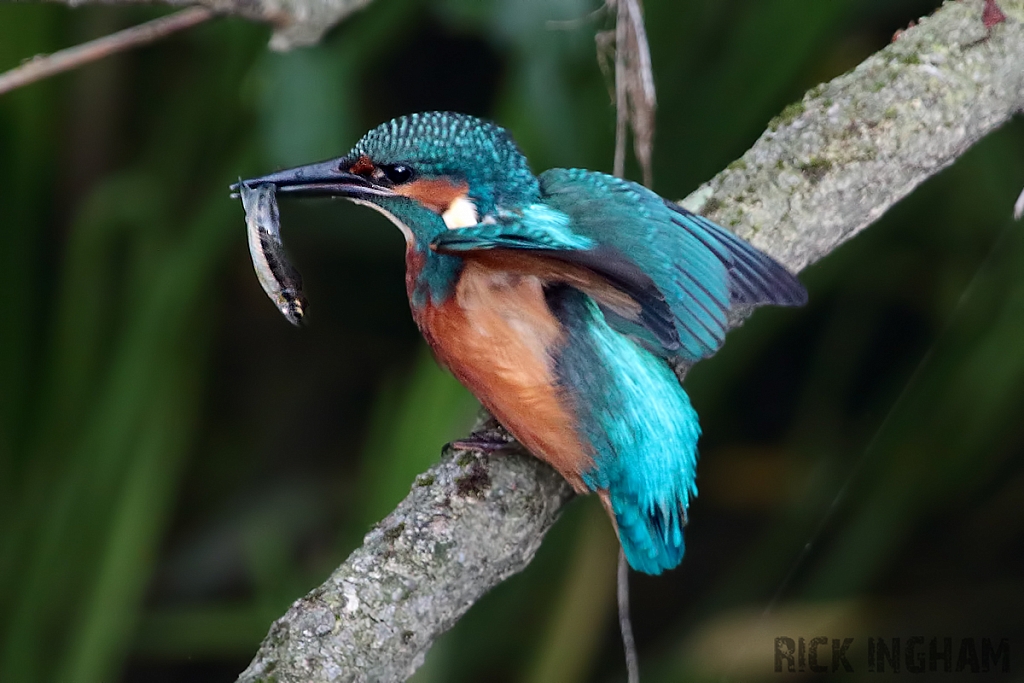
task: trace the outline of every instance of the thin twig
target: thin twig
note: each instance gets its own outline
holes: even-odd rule
[[[607,9],[607,5],[602,5],[601,7],[588,13],[584,16],[573,19],[563,20],[549,20],[545,22],[545,28],[548,30],[572,31],[577,30],[586,24],[595,21]]]
[[[637,102],[637,80],[641,81],[642,96],[645,103],[654,101],[654,86],[642,17],[635,0],[609,0],[606,6],[616,8],[615,47],[616,138],[615,140],[614,175],[624,178],[627,122],[632,129],[635,144],[634,152],[643,167],[645,183],[649,185],[650,167],[649,169],[651,135],[644,129],[645,122],[638,126],[638,120],[645,110],[644,104]],[[627,670],[627,683],[640,683],[638,657],[631,622],[629,592],[629,566],[623,549],[620,544],[617,575],[617,597],[619,622]],[[646,143],[645,155],[640,154]]]
[[[639,0],[619,0],[626,6],[631,30],[628,37],[629,78],[627,84],[629,95],[629,111],[635,156],[641,168],[644,186],[650,187],[653,183],[652,164],[652,156],[655,121],[656,97],[650,51],[642,12]]]
[[[597,62],[607,89],[610,102],[616,102],[616,95],[613,70],[612,65],[615,55],[615,29],[599,31],[595,34],[595,41]]]
[[[624,177],[625,171],[625,157],[627,126],[629,115],[627,75],[627,51],[625,47],[627,42],[628,10],[626,3],[620,0],[616,4],[615,53],[616,128],[615,149],[613,167],[613,174],[619,177]]]
[[[613,173],[620,177],[624,175],[626,142],[627,134],[632,133],[634,154],[642,170],[644,184],[649,187],[652,182],[651,153],[653,144],[656,97],[650,53],[639,0],[607,0],[606,7],[615,10],[616,22],[614,32],[615,67],[616,141]],[[597,35],[599,65],[605,70],[602,48],[607,49],[609,31]]]
[[[205,7],[192,7],[176,13],[135,26],[74,47],[59,51],[47,56],[38,56],[23,64],[0,75],[0,95],[36,81],[76,68],[119,52],[153,42],[178,31],[186,29],[210,19],[215,14]]]
[[[638,657],[631,623],[628,580],[629,568],[624,552],[620,547],[618,563],[617,582],[617,589],[620,631],[623,643],[627,669],[627,677],[628,683],[640,683]]]
[[[634,38],[637,45],[636,56],[638,63],[639,74],[645,98],[654,104],[656,97],[650,51],[642,11],[637,0],[624,0],[630,19],[630,23],[634,33]]]

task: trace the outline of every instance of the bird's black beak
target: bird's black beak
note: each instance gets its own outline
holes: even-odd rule
[[[374,195],[379,196],[393,194],[389,189],[373,183],[370,179],[348,172],[354,162],[346,158],[340,158],[285,170],[240,182],[251,188],[261,184],[274,184],[277,194],[304,197],[341,197],[356,198]],[[231,184],[232,197],[238,197],[239,183]]]

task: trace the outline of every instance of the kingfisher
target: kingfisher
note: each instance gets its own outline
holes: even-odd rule
[[[557,168],[535,175],[508,132],[495,124],[459,113],[431,112],[399,117],[366,133],[345,156],[244,181],[245,186],[272,184],[279,196],[341,197],[381,212],[402,231],[406,241],[406,286],[413,318],[440,363],[465,385],[520,444],[558,471],[578,493],[596,492],[611,518],[630,567],[656,575],[680,565],[688,507],[695,494],[699,419],[673,368],[709,357],[724,344],[730,310],[767,304],[795,306],[806,302],[806,289],[784,267],[727,230],[633,182],[599,172]]]

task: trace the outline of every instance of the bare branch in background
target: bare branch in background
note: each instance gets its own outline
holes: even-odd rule
[[[628,580],[630,568],[623,550],[620,546],[617,568],[617,596],[620,630],[626,662],[627,676],[627,683],[639,683],[640,679],[639,666],[639,660],[633,632],[630,614],[629,585]]]
[[[1007,20],[988,29],[983,19],[984,0],[950,2],[848,74],[813,89],[800,102],[787,108],[744,156],[689,197],[684,204],[719,221],[795,271],[819,259],[883,215],[886,210],[1024,108],[1024,0],[1001,0]],[[475,600],[529,562],[571,491],[554,470],[523,454],[479,458],[456,451],[418,477],[409,496],[366,537],[364,544],[321,586],[297,602],[274,626],[240,681],[391,683],[404,680],[420,665],[434,640],[457,621]]]
[[[597,37],[599,61],[604,71],[610,40],[614,35],[616,126],[616,141],[613,171],[619,177],[624,177],[627,124],[633,136],[634,153],[642,169],[644,185],[650,186],[652,182],[651,159],[655,126],[656,97],[650,53],[639,0],[609,0],[607,6],[615,11],[615,32],[601,32]]]
[[[614,80],[616,123],[615,146],[613,165],[613,174],[618,177],[625,177],[626,143],[628,132],[627,126],[629,119],[629,89],[626,84],[627,78],[627,41],[626,36],[628,32],[627,22],[628,12],[625,8],[625,3],[620,3],[617,7],[616,20],[614,34],[614,53],[615,59]]]
[[[0,95],[25,85],[84,65],[110,55],[152,42],[205,21],[217,14],[238,16],[254,21],[270,24],[275,29],[269,46],[279,51],[316,44],[328,30],[350,14],[368,5],[372,0],[49,0],[76,6],[87,4],[140,4],[155,2],[188,9],[46,56],[38,56],[15,68],[0,74]]]
[[[275,29],[270,42],[271,49],[282,51],[318,43],[327,32],[346,17],[368,5],[372,0],[47,0],[53,2],[77,6],[92,4],[124,5],[129,4],[161,4],[177,7],[204,6],[219,15],[235,16],[270,25]]]
[[[644,184],[649,187],[652,183],[651,157],[653,144],[655,97],[651,60],[639,0],[607,0],[606,7],[616,10],[616,31],[599,33],[596,37],[599,63],[606,74],[609,36],[614,35],[615,73],[616,132],[613,171],[617,177],[625,177],[625,154],[628,122],[633,134],[635,155],[642,168]],[[620,631],[626,663],[628,683],[639,683],[639,660],[632,627],[629,596],[629,567],[623,550],[620,546],[616,586]]]
[[[0,95],[20,87],[75,68],[117,53],[153,42],[206,21],[214,16],[213,11],[200,7],[192,7],[176,13],[147,22],[86,43],[45,56],[37,56],[15,68],[0,74]]]
[[[629,30],[626,37],[630,66],[626,84],[629,89],[630,118],[634,147],[634,152],[642,170],[644,184],[649,187],[653,184],[652,155],[655,126],[656,97],[650,53],[643,17],[640,0],[619,0],[627,9]]]

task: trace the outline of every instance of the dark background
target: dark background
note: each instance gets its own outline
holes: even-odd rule
[[[248,260],[241,209],[225,192],[234,179],[339,155],[367,129],[398,114],[449,108],[489,117],[510,128],[537,170],[559,165],[611,170],[615,113],[595,58],[594,33],[609,23],[589,0],[386,0],[352,17],[315,48],[270,54],[266,28],[227,18],[0,98],[0,681],[231,681],[249,660],[274,617],[327,576],[475,413],[475,401],[433,365],[409,317],[404,291],[401,235],[377,214],[339,202],[283,205],[283,226],[293,260],[304,273],[311,310],[307,329],[292,329],[261,292]],[[774,637],[856,637],[847,681],[866,677],[865,637],[1010,638],[1011,673],[1024,674],[1024,237],[1008,216],[1024,181],[1024,122],[1018,120],[991,136],[850,243],[802,275],[812,298],[806,309],[761,311],[686,382],[704,426],[699,484],[683,566],[659,578],[633,576],[634,619],[645,682],[781,680],[772,670]],[[914,0],[646,0],[659,105],[654,189],[679,199],[742,153],[780,110],[810,87],[852,68],[937,2]],[[592,498],[573,502],[529,569],[493,592],[433,649],[415,681],[575,682],[624,680],[624,668],[614,611],[614,536]],[[153,9],[0,4],[0,68],[160,15]]]

